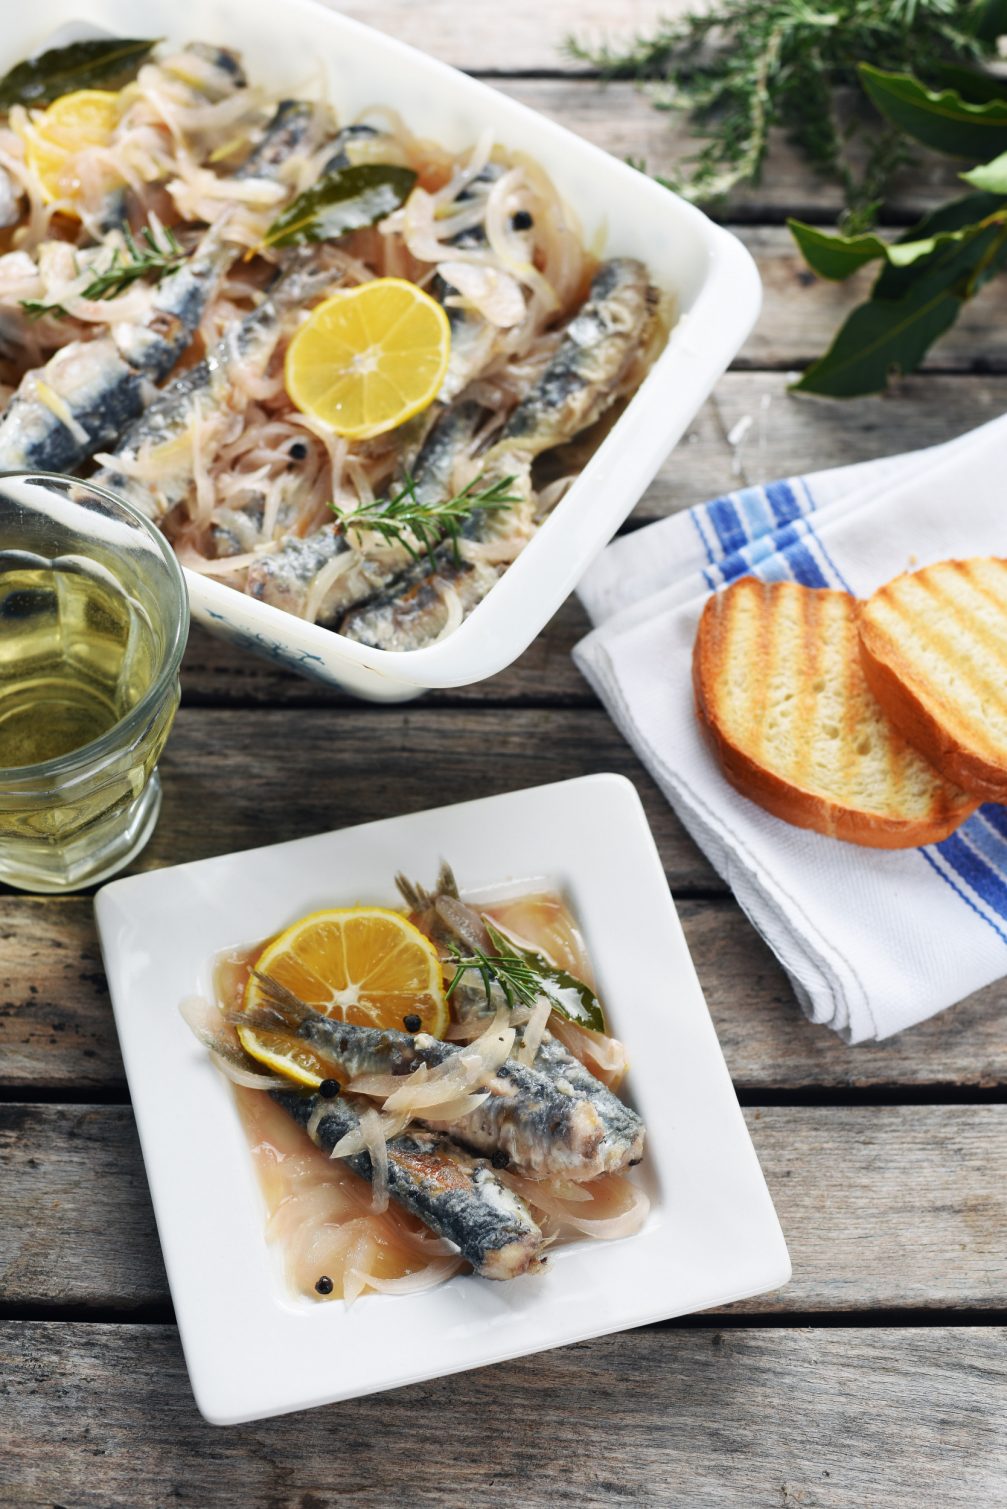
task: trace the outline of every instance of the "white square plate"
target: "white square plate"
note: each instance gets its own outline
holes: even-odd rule
[[[627,779],[597,775],[384,821],[115,881],[98,893],[96,913],[117,1025],[182,1342],[197,1403],[211,1423],[235,1423],[396,1387],[740,1299],[784,1284],[791,1271],[784,1239],[729,1078],[639,798]],[[362,901],[395,905],[394,872],[432,878],[441,856],[451,860],[463,890],[546,875],[566,894],[584,933],[612,1028],[631,1052],[628,1092],[647,1124],[648,1142],[643,1166],[654,1208],[639,1235],[611,1242],[584,1241],[557,1250],[543,1275],[499,1284],[467,1275],[415,1296],[364,1296],[353,1308],[297,1297],[285,1289],[275,1253],[266,1246],[264,1205],[231,1092],[178,1014],[183,996],[209,987],[209,960],[220,948],[261,938],[316,908]]]

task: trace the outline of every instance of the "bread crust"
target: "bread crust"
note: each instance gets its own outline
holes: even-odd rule
[[[720,605],[716,595],[708,599],[700,619],[693,650],[693,683],[698,720],[727,780],[742,795],[788,823],[861,846],[891,850],[917,847],[940,841],[949,836],[978,806],[978,800],[961,804],[926,819],[889,816],[847,806],[823,794],[794,785],[756,760],[742,745],[728,735],[718,714],[717,682],[721,672],[719,620]]]
[[[1007,802],[1007,753],[1003,762],[991,761],[956,737],[913,688],[911,670],[887,637],[876,630],[869,617],[869,600],[857,604],[861,663],[869,688],[897,729],[945,778],[984,801]]]

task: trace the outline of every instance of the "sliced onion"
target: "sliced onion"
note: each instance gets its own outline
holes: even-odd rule
[[[547,996],[541,995],[536,1002],[524,1031],[522,1041],[514,1056],[516,1061],[530,1067],[534,1062],[546,1030],[552,1009],[552,1002]]]
[[[437,1286],[458,1271],[463,1262],[461,1256],[450,1256],[433,1260],[423,1268],[395,1279],[380,1278],[371,1272],[360,1272],[359,1276],[367,1288],[384,1294],[401,1295],[418,1293]]]
[[[198,1041],[207,1049],[216,1067],[233,1083],[249,1089],[266,1090],[289,1087],[289,1082],[281,1077],[265,1074],[253,1068],[254,1062],[241,1047],[234,1033],[226,1025],[216,1007],[202,996],[193,995],[183,999],[179,1006],[180,1013]]]
[[[465,304],[473,308],[488,322],[498,328],[510,328],[522,322],[526,313],[525,300],[518,283],[510,274],[490,266],[481,266],[452,259],[438,264],[437,270],[442,279],[460,294]]]
[[[627,1051],[619,1040],[586,1028],[575,1022],[563,1019],[557,1015],[552,1019],[551,1032],[576,1058],[609,1088],[615,1090],[625,1077],[629,1063]]]
[[[640,1230],[650,1210],[650,1201],[645,1191],[637,1184],[629,1180],[618,1180],[629,1196],[629,1205],[615,1216],[594,1219],[581,1215],[570,1209],[568,1202],[556,1194],[549,1181],[533,1181],[508,1173],[501,1176],[506,1184],[532,1206],[560,1220],[562,1224],[590,1237],[609,1240],[634,1234]],[[611,1181],[619,1176],[610,1176]]]
[[[365,1124],[364,1117],[376,1117],[383,1145],[398,1136],[408,1126],[410,1119],[408,1114],[386,1115],[367,1107],[360,1115],[360,1124],[349,1131],[335,1144],[329,1156],[333,1159],[344,1159],[370,1150],[375,1131],[374,1123],[369,1121]]]
[[[365,1228],[357,1237],[347,1254],[343,1277],[343,1297],[347,1307],[351,1306],[363,1291],[369,1282],[369,1265],[373,1263],[376,1253],[376,1245],[370,1233]]]

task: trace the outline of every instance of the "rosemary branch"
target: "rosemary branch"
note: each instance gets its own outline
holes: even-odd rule
[[[140,237],[145,246],[139,246],[128,226],[122,229],[126,250],[115,248],[110,262],[93,276],[90,282],[80,290],[80,297],[89,300],[105,300],[114,297],[136,281],[156,273],[157,281],[184,260],[186,254],[173,232],[168,227],[158,226],[159,234],[148,224],[141,229]],[[59,303],[49,304],[41,300],[21,300],[21,306],[31,318],[39,318],[46,314],[65,316],[68,311]]]
[[[481,977],[488,1002],[493,982],[498,983],[510,1008],[518,1004],[533,1006],[545,991],[544,987],[551,982],[551,975],[537,968],[529,961],[513,953],[501,953],[490,956],[477,947],[467,956],[460,947],[452,941],[448,945],[455,964],[455,974],[446,989],[448,999],[467,972],[477,972]]]
[[[865,230],[873,221],[892,173],[912,156],[905,140],[868,112],[848,120],[838,90],[859,87],[857,64],[866,63],[938,79],[945,65],[975,62],[993,53],[997,26],[982,19],[988,7],[975,0],[714,0],[683,15],[659,22],[652,31],[616,48],[567,37],[566,54],[597,69],[606,78],[634,80],[646,86],[656,109],[687,113],[698,151],[681,169],[661,182],[702,203],[720,200],[740,183],[757,181],[774,127],[782,127],[813,167],[840,185],[847,205],[845,231]],[[866,151],[851,150],[854,134],[865,138]]]
[[[392,495],[354,509],[343,509],[333,502],[329,505],[343,531],[365,529],[376,531],[388,542],[401,544],[415,561],[421,557],[410,535],[418,541],[423,552],[430,554],[444,539],[450,539],[456,560],[459,559],[459,542],[461,526],[477,511],[496,511],[506,509],[521,501],[520,494],[508,491],[517,478],[513,475],[501,478],[481,487],[485,474],[481,474],[454,496],[428,503],[420,500],[414,478],[407,474],[400,490]]]

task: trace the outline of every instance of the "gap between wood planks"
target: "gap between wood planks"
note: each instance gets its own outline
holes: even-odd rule
[[[789,1088],[734,1087],[739,1103],[743,1108],[794,1108],[815,1107],[838,1108],[961,1105],[1007,1105],[1007,1083],[990,1086],[964,1085],[947,1082],[931,1082],[923,1085],[889,1085]],[[31,1104],[77,1106],[122,1106],[132,1104],[127,1088],[83,1086],[80,1090],[65,1086],[50,1087],[27,1083],[0,1085],[0,1105]]]
[[[655,1333],[679,1330],[787,1330],[811,1328],[853,1330],[858,1329],[955,1328],[980,1330],[989,1327],[1007,1325],[1007,1309],[962,1308],[935,1310],[909,1306],[849,1311],[812,1310],[779,1312],[701,1311],[637,1327],[614,1334]],[[0,1303],[0,1322],[132,1326],[177,1325],[171,1302],[144,1304],[120,1308],[114,1306],[36,1302],[30,1304]]]

